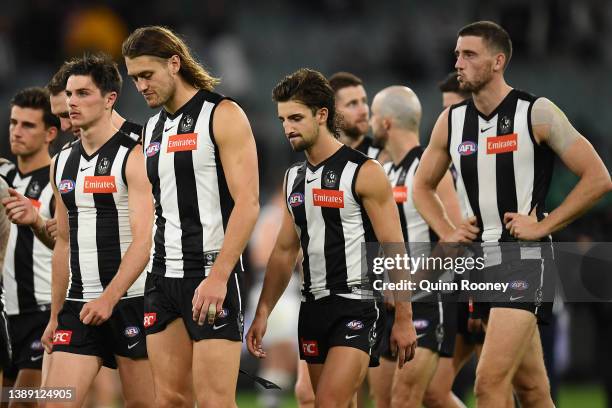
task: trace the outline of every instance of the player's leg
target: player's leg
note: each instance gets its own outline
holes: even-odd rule
[[[153,406],[155,401],[155,392],[153,378],[151,370],[151,366],[148,359],[133,359],[120,356],[116,356],[122,387],[123,396],[125,401],[124,407],[129,408],[144,408]]]
[[[311,379],[315,388],[315,407],[344,407],[349,406],[365,378],[370,359],[369,355],[365,352],[356,348],[340,346],[334,346],[327,352],[327,357],[320,373],[315,374]]]
[[[375,403],[376,408],[387,408],[391,406],[391,389],[397,362],[384,357],[380,358],[380,365],[377,367],[372,367],[368,369],[368,378],[371,397]]]
[[[85,405],[102,408],[112,407],[116,405],[118,401],[122,398],[117,370],[102,366],[93,382]]]
[[[193,379],[196,398],[199,406],[203,408],[208,407],[214,408],[235,407],[235,394],[240,360],[241,342],[222,339],[208,339],[195,342],[193,348]]]
[[[90,355],[76,354],[68,352],[54,351],[52,363],[49,368],[49,372],[47,376],[46,383],[46,387],[69,388],[75,389],[75,399],[69,402],[62,401],[48,402],[44,404],[44,408],[52,408],[81,407],[92,383],[102,364],[102,360],[99,356]]]
[[[155,406],[160,408],[169,407],[181,407],[190,408],[194,407],[192,367],[193,344],[181,315],[181,304],[176,302],[182,300],[182,279],[166,278],[149,273],[146,279],[144,301],[144,317],[143,321],[146,334],[146,341],[147,353],[151,367],[155,392]],[[188,296],[186,301],[190,301],[192,296]]]
[[[41,383],[41,370],[39,369],[23,368],[25,369],[20,369],[14,384],[14,388],[39,388]],[[25,402],[11,401],[9,404],[9,408],[15,408],[30,407],[34,405],[30,402]]]
[[[392,407],[420,407],[427,387],[432,378],[435,373],[438,357],[437,353],[423,347],[417,347],[414,359],[407,364],[401,369],[396,369],[392,390]]]
[[[466,406],[452,393],[452,387],[456,374],[454,366],[454,356],[452,357],[441,357],[438,362],[436,371],[427,388],[423,401],[423,405],[428,408],[462,408]]]
[[[165,327],[163,331],[152,334],[147,334],[147,351],[152,370],[155,393],[155,406],[160,408],[167,407],[178,407],[192,408],[193,404],[192,353],[192,344],[182,319],[175,319]]]
[[[512,393],[511,381],[530,344],[524,339],[530,339],[536,331],[536,316],[527,310],[493,307],[490,312],[487,324],[487,330],[483,348],[476,371],[475,393],[479,407],[502,407],[513,404],[511,397]]]
[[[535,330],[528,343],[528,347],[518,368],[514,376],[513,381],[514,390],[520,402],[522,407],[550,407],[554,406],[551,396],[549,382],[544,363],[542,346],[538,330]]]
[[[315,397],[309,371],[309,366],[304,360],[299,360],[298,363],[296,384],[295,385],[295,397],[299,408],[314,408]],[[320,374],[322,367],[318,371]]]

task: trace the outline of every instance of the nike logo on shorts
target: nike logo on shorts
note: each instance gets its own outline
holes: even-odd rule
[[[32,356],[31,359],[32,363],[33,362],[37,361],[43,358],[43,354],[41,354],[37,356]]]
[[[525,296],[521,296],[515,297],[511,296],[510,299],[510,301],[515,301],[524,297]]]
[[[140,343],[138,342],[135,343],[130,345],[128,345],[128,349],[132,349],[134,347],[138,344]]]
[[[217,330],[229,324],[227,323],[224,324],[219,326],[215,325],[213,325],[213,330]]]
[[[417,339],[418,339],[426,335],[428,333],[422,333],[417,335]]]
[[[348,336],[350,335],[345,335],[345,339],[348,339],[346,340],[350,339],[361,336],[359,335],[354,335]]]

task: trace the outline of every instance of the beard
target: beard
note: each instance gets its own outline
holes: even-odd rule
[[[492,76],[491,73],[491,69],[492,68],[488,67],[480,72],[476,74],[471,81],[466,81],[462,75],[461,80],[459,80],[459,89],[465,92],[477,93],[483,89],[491,80]]]
[[[388,139],[386,135],[378,135],[373,132],[373,137],[372,146],[381,149],[381,150],[385,148]]]

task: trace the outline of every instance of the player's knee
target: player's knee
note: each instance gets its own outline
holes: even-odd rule
[[[296,382],[294,390],[297,403],[300,407],[304,407],[313,406],[315,401],[315,396],[311,386],[308,382],[301,381]]]
[[[191,408],[193,405],[193,401],[184,394],[177,392],[173,392],[158,390],[156,390],[155,402],[155,406],[161,408],[182,407],[187,408]]]
[[[133,396],[129,398],[125,397],[124,407],[127,408],[146,408],[151,406],[153,401],[153,398],[151,398],[145,395],[142,395],[138,396]]]
[[[423,405],[428,408],[436,408],[445,406],[445,402],[448,398],[448,392],[447,392],[436,387],[429,387],[426,391],[423,400]]]
[[[344,396],[336,390],[327,389],[323,389],[315,395],[315,407],[320,408],[333,408],[341,406],[348,406],[352,400],[353,394],[349,396]]]
[[[522,406],[533,406],[538,405],[538,403],[549,398],[550,398],[550,386],[547,378],[536,381],[522,382],[514,384],[514,389]]]
[[[205,391],[207,392],[201,392],[197,393],[197,399],[198,407],[205,408],[212,408],[235,407],[235,396],[233,392],[217,392],[210,390]]]
[[[496,394],[507,385],[508,387],[510,383],[502,373],[498,371],[477,370],[476,374],[476,378],[474,386],[474,392],[477,398],[487,395]]]
[[[375,392],[371,386],[370,389],[370,395],[371,399],[375,402],[375,406],[378,408],[387,408],[391,406],[391,397],[390,393],[386,392]]]

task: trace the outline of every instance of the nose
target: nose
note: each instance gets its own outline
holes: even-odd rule
[[[142,78],[138,78],[136,82],[136,85],[138,92],[145,92],[148,88],[148,82],[146,79]]]
[[[463,69],[464,65],[464,61],[460,54],[456,57],[455,69]]]
[[[369,115],[369,108],[367,104],[368,103],[363,103],[361,106],[360,114],[363,116],[367,117],[365,118],[367,119]]]

